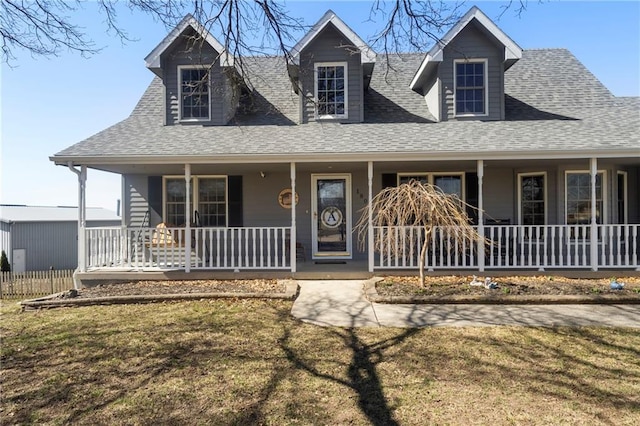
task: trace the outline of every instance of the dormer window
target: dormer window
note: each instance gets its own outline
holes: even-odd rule
[[[488,115],[487,94],[487,59],[481,59],[479,60],[456,60],[454,63],[455,75],[454,79],[455,83],[455,115],[458,117],[471,116],[479,116]]]
[[[347,91],[346,87],[347,79],[347,62],[338,62],[334,63],[315,63],[315,82],[316,116],[318,119],[329,118],[348,118],[347,109]]]
[[[206,121],[210,120],[210,107],[209,72],[207,68],[202,67],[184,66],[178,67],[180,95],[180,120],[185,121]]]

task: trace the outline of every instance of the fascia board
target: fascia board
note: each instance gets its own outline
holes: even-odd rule
[[[416,90],[418,87],[418,85],[424,75],[425,71],[432,66],[434,66],[442,61],[443,56],[441,50],[438,55],[434,58],[429,52],[425,57],[418,70],[414,76],[409,86],[411,90]]]
[[[396,161],[424,161],[428,160],[449,161],[474,160],[506,160],[535,159],[539,160],[558,159],[621,158],[636,158],[640,161],[637,150],[626,149],[624,150],[584,150],[577,153],[573,150],[563,151],[555,151],[551,150],[526,152],[520,151],[472,151],[468,152],[448,151],[418,153],[414,152],[344,153],[310,153],[288,154],[244,154],[197,156],[156,156],[82,157],[78,156],[60,157],[53,156],[49,158],[57,165],[67,166],[70,161],[75,165],[97,166],[101,165],[160,164],[174,164],[178,163],[199,164],[208,164],[279,163],[298,162],[311,163],[315,162]]]
[[[312,42],[327,25],[331,23],[355,46],[361,51],[361,63],[371,63],[376,61],[376,53],[343,21],[331,10],[328,10],[322,17],[303,37],[291,50],[294,64],[299,65],[300,54],[305,47]]]

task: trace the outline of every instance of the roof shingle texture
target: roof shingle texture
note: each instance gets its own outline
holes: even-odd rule
[[[299,96],[294,93],[282,58],[252,58],[250,66],[255,72],[251,79],[253,95],[244,99],[234,118],[225,126],[163,125],[162,81],[155,77],[128,118],[56,154],[57,158],[90,157],[164,157],[183,156],[209,158],[249,155],[297,156],[319,154],[347,154],[422,153],[479,153],[487,158],[496,153],[534,153],[538,151],[637,151],[640,157],[640,103],[637,98],[616,98],[569,52],[563,49],[525,50],[522,58],[505,73],[505,121],[455,121],[434,122],[422,96],[409,89],[409,85],[425,54],[390,55],[388,64],[384,57],[378,58],[369,89],[365,95],[364,122],[355,124],[319,123],[297,124]]]

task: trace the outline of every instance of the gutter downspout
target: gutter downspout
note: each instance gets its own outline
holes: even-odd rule
[[[80,287],[80,282],[77,278],[77,272],[86,272],[86,237],[85,233],[86,223],[86,188],[87,170],[86,166],[81,165],[79,170],[75,169],[73,162],[68,162],[67,166],[71,171],[77,175],[78,179],[78,266],[74,275],[74,288],[79,291]]]

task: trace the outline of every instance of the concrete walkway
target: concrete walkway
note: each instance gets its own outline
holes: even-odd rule
[[[365,280],[320,280],[318,281],[298,281],[300,288],[300,294],[293,304],[292,315],[303,321],[323,326],[356,327],[398,327],[407,328],[437,326],[494,326],[498,325],[527,326],[587,326],[640,327],[640,305],[415,305],[370,303],[364,296],[363,288]]]

